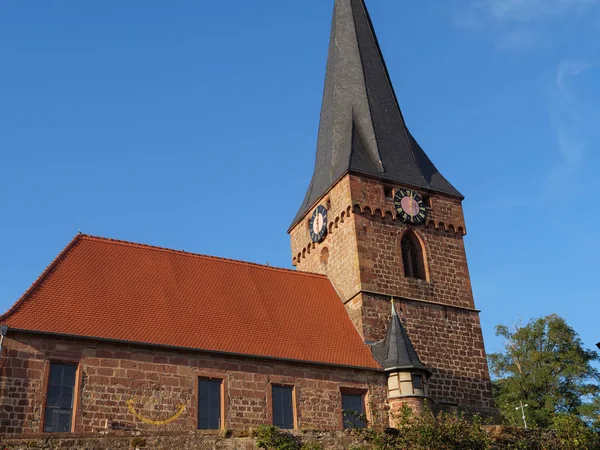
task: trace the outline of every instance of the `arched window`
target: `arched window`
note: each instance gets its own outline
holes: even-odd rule
[[[408,231],[403,235],[401,242],[402,255],[404,268],[404,272],[406,277],[426,280],[426,275],[423,252],[421,244],[417,236],[412,231]]]

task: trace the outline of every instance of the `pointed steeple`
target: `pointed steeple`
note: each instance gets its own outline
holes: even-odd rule
[[[461,194],[442,176],[407,129],[392,86],[388,73],[364,0],[335,0],[330,43],[314,174],[307,193],[293,224],[297,223],[302,217],[336,181],[349,172],[367,175],[391,182],[443,193],[462,198]]]
[[[384,340],[372,344],[371,348],[374,358],[386,371],[391,371],[409,369],[416,369],[422,371],[429,372],[429,369],[421,362],[415,349],[408,335],[397,314],[393,299],[392,302],[392,312],[387,334]]]

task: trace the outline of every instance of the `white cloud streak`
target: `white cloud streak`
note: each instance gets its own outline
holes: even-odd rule
[[[558,23],[568,18],[586,17],[600,10],[600,0],[455,0],[455,10],[454,23],[456,27],[490,34],[495,39],[497,50],[512,52],[520,52],[534,49],[555,35],[555,30],[550,26],[554,23]]]
[[[576,76],[589,69],[595,65],[589,62],[573,61],[566,60],[561,62],[559,66],[557,71],[556,82],[557,87],[561,89],[565,93],[569,92],[567,91],[566,78]]]
[[[557,134],[557,146],[563,161],[550,173],[550,181],[551,185],[567,184],[582,167],[591,143],[594,138],[596,117],[593,112],[588,110],[583,99],[578,96],[573,88],[577,76],[595,67],[593,63],[577,61],[566,60],[561,62],[557,70],[554,86],[549,90],[549,109],[552,122]]]
[[[496,48],[499,50],[509,52],[520,52],[530,50],[536,47],[539,42],[538,36],[533,32],[529,30],[520,29],[518,30],[513,30],[502,33],[497,36]]]
[[[472,4],[476,7],[480,9],[498,21],[507,21],[526,22],[543,18],[555,16],[559,16],[572,13],[580,13],[589,7],[598,3],[598,0],[477,0]]]

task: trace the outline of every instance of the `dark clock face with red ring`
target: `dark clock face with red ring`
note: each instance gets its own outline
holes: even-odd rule
[[[327,210],[324,206],[320,205],[314,211],[309,223],[309,229],[311,240],[315,243],[319,242],[323,240],[326,234],[327,230]]]
[[[426,208],[421,196],[417,193],[409,189],[397,190],[394,200],[394,204],[397,212],[404,222],[415,224],[421,224],[425,221],[426,215]]]

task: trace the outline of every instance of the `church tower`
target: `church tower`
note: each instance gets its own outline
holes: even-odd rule
[[[297,270],[321,273],[328,276],[342,299],[352,321],[365,342],[372,344],[375,356],[389,353],[390,334],[406,335],[416,357],[414,366],[427,373],[429,397],[435,409],[477,412],[490,416],[495,413],[479,315],[474,303],[463,240],[466,230],[463,214],[461,193],[442,176],[407,128],[385,65],[364,0],[335,0],[334,11],[314,173],[304,200],[290,228],[293,263]]]

